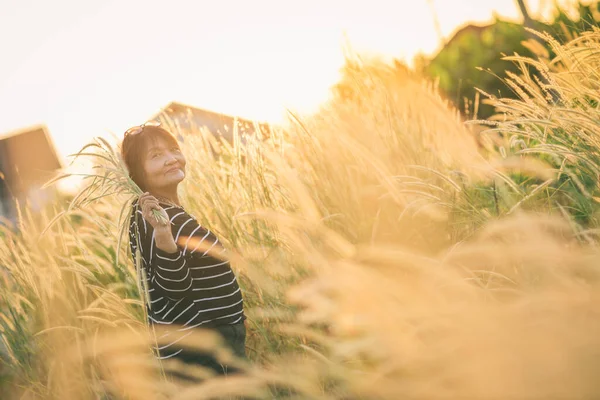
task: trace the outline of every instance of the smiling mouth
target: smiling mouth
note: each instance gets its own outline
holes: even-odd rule
[[[178,167],[174,167],[176,168],[172,168],[166,171],[166,174],[174,172],[180,170],[180,168]]]

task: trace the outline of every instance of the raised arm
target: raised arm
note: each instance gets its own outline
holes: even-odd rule
[[[199,267],[203,265],[214,264],[214,257],[223,257],[224,250],[215,235],[198,224],[196,220],[180,208],[175,207],[164,209],[152,198],[148,199],[140,198],[139,212],[144,225],[139,227],[146,232],[144,241],[147,254],[144,258],[150,266],[149,271],[150,278],[155,284],[166,292],[165,294],[172,298],[182,298],[190,291],[193,281],[190,266]],[[162,224],[152,217],[151,209],[159,209],[168,224]]]

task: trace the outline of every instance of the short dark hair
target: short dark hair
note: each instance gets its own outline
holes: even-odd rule
[[[164,140],[171,145],[177,146],[179,149],[179,144],[174,136],[167,130],[159,126],[154,126],[148,125],[143,127],[139,133],[131,134],[125,134],[121,145],[121,156],[128,170],[130,178],[139,186],[142,191],[147,191],[145,182],[146,178],[143,166],[144,157],[151,145],[156,142],[159,138]]]

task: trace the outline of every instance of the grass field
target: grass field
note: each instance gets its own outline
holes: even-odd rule
[[[511,58],[522,67],[522,76],[505,76],[520,100],[488,98],[500,111],[496,119],[465,124],[432,85],[412,73],[375,61],[349,60],[345,73],[346,96],[336,98],[316,115],[292,119],[292,125],[261,141],[249,138],[244,146],[227,146],[204,132],[186,138],[187,177],[180,191],[186,208],[227,243],[243,290],[248,318],[248,353],[251,360],[243,376],[207,379],[201,385],[178,388],[161,378],[160,369],[181,366],[156,364],[151,353],[135,271],[125,242],[119,242],[123,220],[116,218],[128,196],[111,194],[79,208],[57,203],[39,215],[21,208],[20,234],[4,229],[0,248],[1,398],[46,399],[170,398],[184,399],[232,397],[318,399],[547,398],[592,398],[600,396],[600,270],[598,177],[600,173],[600,32],[590,32],[564,46],[549,40],[558,56],[552,60]],[[200,334],[189,345],[217,347],[213,337]]]

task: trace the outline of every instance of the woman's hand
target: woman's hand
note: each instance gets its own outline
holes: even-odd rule
[[[139,198],[139,205],[141,209],[144,218],[155,230],[164,229],[169,223],[169,217],[165,210],[160,206],[158,200],[153,196],[147,192],[142,194]],[[163,217],[162,220],[155,217],[153,210],[157,210],[159,214]]]
[[[154,229],[154,239],[157,247],[162,250],[169,253],[174,253],[178,249],[173,237],[169,223],[169,217],[165,210],[160,206],[158,200],[147,192],[140,196],[139,203],[143,217]],[[157,210],[160,215],[162,215],[162,221],[154,216],[152,210]]]

